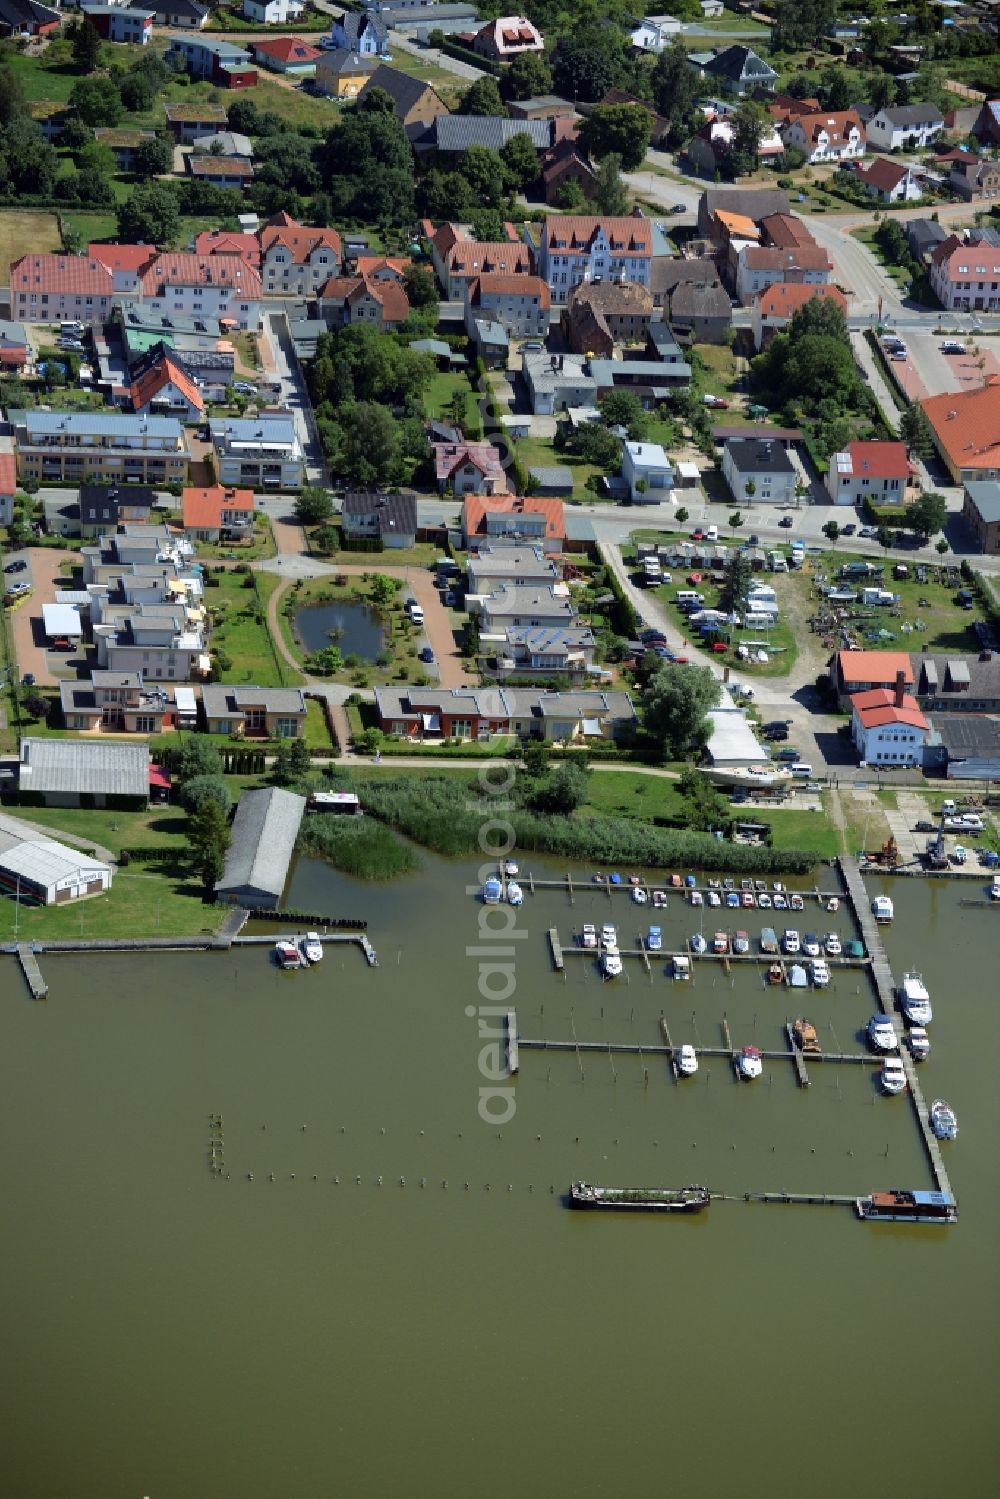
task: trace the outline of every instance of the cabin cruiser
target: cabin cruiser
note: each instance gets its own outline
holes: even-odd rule
[[[764,927],[761,932],[759,940],[761,953],[769,955],[777,954],[778,950],[778,944],[775,930],[769,927]]]
[[[617,977],[623,972],[623,965],[621,956],[616,946],[607,946],[602,954],[600,961],[602,972],[606,978]]]
[[[762,1072],[762,1060],[760,1050],[756,1045],[744,1046],[737,1055],[736,1064],[739,1076],[745,1080],[752,1080],[761,1076]]]
[[[876,922],[882,924],[887,924],[892,922],[894,915],[894,909],[892,899],[886,895],[878,895],[871,902],[872,913]]]
[[[879,1013],[872,1017],[867,1028],[868,1039],[873,1049],[877,1052],[895,1052],[898,1048],[898,1038],[891,1019],[886,1015]]]
[[[739,909],[741,902],[741,898],[739,892],[731,891],[726,894],[725,901],[726,908]]]
[[[707,884],[709,889],[717,890],[721,888],[721,881],[717,878],[712,877],[708,879]]]
[[[773,896],[773,908],[777,910],[784,910],[788,909],[788,901],[785,895],[779,892]]]
[[[838,911],[840,902],[838,897],[832,895],[826,903],[826,910],[830,913],[834,913]]]
[[[931,1048],[929,1038],[926,1031],[923,1027],[912,1027],[908,1033],[907,1040],[911,1054],[915,1062],[924,1061],[929,1057]]]
[[[837,932],[829,932],[824,939],[824,950],[827,957],[831,957],[840,956],[842,951],[841,943]]]
[[[731,877],[724,877],[723,882],[723,888],[727,891],[735,890],[735,880]]]
[[[732,942],[732,953],[741,955],[749,953],[750,949],[750,943],[749,934],[743,930],[737,930],[734,934]]]
[[[712,942],[712,952],[719,955],[725,954],[729,952],[729,938],[727,933],[720,930],[714,934]]]
[[[697,955],[702,955],[706,953],[708,948],[707,940],[702,933],[695,933],[689,939],[689,945],[691,952]]]
[[[784,891],[784,884],[780,881],[774,881],[772,884],[772,889],[774,892],[781,893]]]
[[[819,1054],[822,1050],[815,1025],[805,1017],[798,1017],[792,1027],[793,1037],[800,1050],[806,1053]]]
[[[887,1056],[883,1062],[880,1074],[880,1081],[883,1091],[891,1095],[901,1094],[906,1088],[906,1076],[902,1061],[897,1056]]]
[[[759,909],[772,909],[772,900],[770,895],[765,890],[757,896],[757,901]]]
[[[689,980],[691,975],[690,959],[684,955],[675,955],[673,959],[673,975],[675,979],[682,980]]]
[[[524,897],[523,892],[519,884],[515,880],[508,881],[507,892],[507,897],[508,901],[511,906],[520,906],[523,902]]]
[[[759,880],[754,882],[754,887],[757,893],[768,891],[767,881]]]
[[[685,1043],[675,1054],[675,1059],[678,1071],[682,1076],[693,1076],[698,1070],[698,1058],[693,1046]]]
[[[517,861],[513,859],[507,859],[504,864],[504,874],[509,877],[516,878],[519,873],[519,866]]]
[[[994,875],[992,883],[989,889],[989,898],[993,901],[1000,901],[1000,875]]]
[[[617,947],[617,935],[615,925],[607,923],[602,926],[600,936],[600,942],[603,947],[613,948]]]
[[[634,886],[632,889],[632,899],[633,903],[640,905],[646,904],[648,899],[646,889],[640,886]]]
[[[824,988],[828,986],[830,981],[830,974],[826,962],[823,958],[816,958],[810,962],[810,975],[813,988]]]
[[[925,1027],[931,1023],[933,1017],[929,995],[920,975],[916,973],[904,973],[902,982],[898,991],[898,999],[901,1011],[909,1023]]]
[[[502,898],[502,884],[500,878],[492,877],[486,880],[482,888],[482,898],[485,904],[499,904]]]
[[[704,902],[704,897],[701,891],[695,889],[690,891],[689,896],[689,902],[691,906],[703,906]]]
[[[307,933],[300,941],[300,948],[303,956],[309,964],[318,964],[323,958],[323,950],[321,941],[317,932],[313,931]]]
[[[789,987],[796,988],[803,988],[808,987],[808,976],[805,968],[800,964],[791,964],[788,969],[787,974],[787,982]]]
[[[581,934],[581,944],[584,949],[596,949],[598,945],[598,941],[596,927],[592,924],[584,924]]]
[[[800,949],[800,940],[798,930],[789,928],[784,930],[781,941],[782,948],[785,953],[789,955],[794,955],[799,953]]]
[[[648,950],[652,952],[658,952],[662,950],[662,940],[661,927],[654,925],[650,925],[648,932],[646,945]]]
[[[800,912],[804,910],[804,898],[799,894],[794,892],[789,895],[789,906],[791,910]]]
[[[652,892],[652,905],[656,908],[664,908],[667,904],[667,895],[665,891],[661,889],[654,889]]]
[[[741,895],[741,903],[744,908],[754,908],[756,905],[756,898],[753,890],[744,890]]]
[[[807,932],[803,935],[802,944],[802,950],[805,955],[811,958],[815,958],[820,956],[820,945],[818,937],[815,933]]]
[[[740,881],[740,889],[744,892],[752,892],[754,888],[754,881],[750,878],[742,878]]]
[[[721,907],[721,896],[719,892],[713,889],[708,891],[708,903],[710,907]]]
[[[781,985],[784,981],[784,973],[780,963],[772,963],[768,968],[766,974],[767,983],[770,985]]]
[[[931,1127],[936,1137],[941,1140],[953,1140],[957,1138],[958,1130],[957,1116],[952,1108],[944,1100],[938,1099],[931,1104],[929,1115]]]
[[[296,969],[303,966],[304,961],[298,947],[293,941],[286,939],[279,939],[275,944],[274,949],[276,960],[282,969]]]

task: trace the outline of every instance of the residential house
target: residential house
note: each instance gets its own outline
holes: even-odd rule
[[[284,36],[252,41],[248,45],[255,60],[270,71],[293,77],[311,77],[316,73],[318,64],[323,55],[321,50],[312,46],[299,37]]]
[[[527,17],[514,15],[501,17],[487,22],[477,31],[471,49],[479,55],[496,62],[504,63],[513,61],[515,57],[528,53],[543,54],[545,49],[544,37]]]
[[[498,636],[479,636],[482,656],[493,657],[493,670],[500,681],[525,677],[567,678],[570,682],[580,682],[594,663],[596,643],[591,627],[584,625],[548,628],[510,627]]]
[[[669,313],[671,326],[677,335],[696,343],[722,344],[727,341],[732,324],[733,312],[731,300],[719,280],[709,283],[681,280],[669,298]]]
[[[627,441],[623,444],[622,465],[622,476],[627,485],[630,501],[634,504],[658,504],[670,498],[674,482],[674,473],[663,447],[657,443]]]
[[[280,788],[273,787],[244,792],[239,801],[233,823],[223,874],[215,886],[215,900],[252,909],[276,910],[284,890],[306,804],[306,798]]]
[[[522,374],[529,393],[532,413],[538,415],[551,415],[562,410],[597,405],[597,384],[590,370],[589,361],[578,355],[522,352]]]
[[[948,186],[956,193],[967,201],[992,199],[1000,196],[1000,160],[985,158],[965,151],[951,153],[948,163]]]
[[[985,554],[1000,555],[1000,482],[995,481],[969,482],[965,485],[962,515],[974,535],[980,551]]]
[[[949,310],[970,311],[1000,311],[1000,231],[988,228],[966,229],[964,237],[953,233],[931,253],[930,278],[931,286],[942,305]]]
[[[345,545],[357,541],[374,541],[389,549],[405,549],[415,546],[418,525],[416,496],[411,493],[373,493],[347,492],[343,498],[341,510],[341,526]]]
[[[1000,376],[989,376],[979,389],[948,393],[920,399],[920,404],[929,422],[937,450],[955,483],[1000,479]]]
[[[243,191],[252,183],[254,176],[253,163],[244,159],[216,154],[194,154],[186,154],[184,160],[187,174],[194,179],[211,183],[215,187]]]
[[[565,121],[571,125],[578,117],[578,112],[574,103],[556,95],[542,95],[522,100],[511,100],[508,105],[508,113],[511,118],[523,119],[540,119]]]
[[[912,472],[905,445],[902,441],[856,441],[840,452],[832,454],[826,479],[826,485],[834,504],[855,506],[866,499],[875,505],[904,505]]]
[[[572,291],[562,318],[562,332],[568,347],[578,353],[598,354],[606,358],[612,357],[615,344],[631,345],[643,343],[649,330],[653,311],[652,295],[647,286],[628,282],[609,281],[602,283],[583,283]]]
[[[151,0],[150,8],[153,12],[156,25],[173,29],[192,29],[199,30],[205,27],[211,8],[197,0]]]
[[[35,0],[2,0],[0,7],[0,37],[48,36],[59,30],[61,17],[58,11],[40,4]]]
[[[6,374],[15,373],[26,365],[28,356],[28,344],[27,335],[23,323],[0,319],[0,371]]]
[[[137,485],[96,485],[82,484],[79,491],[80,534],[85,538],[94,538],[114,531],[120,526],[130,523],[149,524],[152,510],[157,503],[154,491],[149,487]]]
[[[321,287],[316,300],[319,314],[331,329],[361,323],[384,330],[399,327],[410,314],[410,303],[400,277],[356,274],[331,278]]]
[[[653,256],[652,224],[639,213],[622,217],[569,215],[547,217],[543,224],[539,254],[539,272],[548,282],[553,298],[556,302],[566,301],[574,288],[586,281],[627,281],[648,287]]]
[[[854,179],[861,183],[870,194],[883,203],[919,201],[923,194],[919,180],[912,168],[879,156],[868,165],[857,168]]]
[[[389,55],[388,33],[386,25],[381,16],[370,10],[363,13],[347,10],[334,20],[330,32],[330,38],[336,50],[348,50],[362,56],[387,59]]]
[[[508,277],[534,274],[532,247],[518,240],[512,226],[506,225],[507,239],[495,242],[477,241],[465,226],[450,223],[443,225],[435,231],[427,220],[423,222],[423,232],[428,241],[432,264],[448,299],[464,300],[467,286],[484,274],[495,274]]]
[[[446,113],[448,108],[435,90],[425,83],[381,62],[360,92],[359,97],[363,98],[367,91],[378,88],[388,93],[393,100],[395,116],[404,127],[426,127],[438,115]]]
[[[668,47],[681,32],[682,22],[668,15],[646,17],[633,27],[629,35],[630,45],[637,51],[658,53]]]
[[[931,728],[912,695],[907,693],[901,672],[892,690],[878,688],[853,695],[850,700],[852,713],[851,728],[852,738],[863,764],[879,767],[921,765],[923,757],[923,748]]]
[[[979,116],[973,128],[973,134],[983,145],[994,147],[1000,146],[1000,99],[984,101]]]
[[[197,152],[210,153],[226,158],[252,162],[254,153],[252,141],[248,136],[239,132],[227,130],[195,138],[192,144]],[[253,257],[250,263],[259,269],[259,247],[254,236],[249,234],[230,234],[224,231],[208,231],[196,236],[195,253],[248,253],[244,246],[253,241]],[[219,242],[224,239],[232,241],[235,247],[227,251],[221,250]],[[198,246],[199,239],[209,244],[210,250],[200,250]]]
[[[114,672],[141,672],[146,681],[183,682],[206,675],[210,668],[201,621],[192,617],[192,612],[184,600],[165,600],[157,602],[102,607],[99,621],[93,625],[93,634],[99,668]]]
[[[206,315],[244,330],[255,331],[261,327],[262,277],[239,255],[214,254],[209,256],[168,252],[155,255],[138,275],[138,294],[150,311],[187,316]]]
[[[146,685],[142,671],[115,671],[94,669],[87,678],[60,681],[60,701],[65,729],[70,731],[94,734],[158,734],[176,726],[176,710],[165,688]]]
[[[500,586],[551,587],[562,580],[561,568],[540,545],[513,545],[504,542],[497,544],[486,544],[476,553],[470,554],[467,564],[467,594],[477,597],[490,594]]]
[[[438,488],[442,491],[448,490],[459,496],[470,494],[493,495],[507,488],[500,451],[489,442],[470,442],[464,440],[458,443],[432,443],[431,448]]]
[[[684,151],[694,167],[704,175],[713,177],[718,173],[734,176],[730,162],[735,132],[735,120],[728,117],[722,117],[706,122],[687,143]],[[773,126],[762,133],[758,146],[758,158],[763,165],[783,155],[784,141]]]
[[[251,419],[215,418],[209,424],[218,481],[226,487],[246,487],[256,490],[295,490],[304,482],[304,460],[291,413],[267,414]]]
[[[457,738],[484,741],[499,733],[566,742],[591,738],[615,738],[635,727],[638,718],[630,697],[626,692],[598,691],[552,692],[535,688],[465,688],[443,689],[402,687],[375,687],[375,703],[380,725],[384,731],[401,737],[417,739]]]
[[[307,6],[301,0],[243,0],[242,11],[245,19],[257,24],[286,26],[292,24],[300,18]]]
[[[826,251],[817,245],[795,249],[747,245],[739,254],[736,272],[736,294],[741,305],[750,305],[759,293],[776,284],[801,284],[820,286],[827,284],[833,268]]]
[[[544,153],[540,160],[540,178],[544,200],[548,205],[557,202],[560,191],[568,182],[575,182],[587,198],[592,198],[596,189],[596,174],[585,154],[577,147],[574,139],[563,138]]]
[[[173,417],[149,417],[102,412],[31,409],[6,412],[15,437],[19,480],[34,480],[39,484],[101,482],[135,482],[162,489],[169,484],[186,482],[190,456],[181,424]]]
[[[789,213],[789,197],[784,189],[758,188],[712,188],[705,189],[699,201],[697,227],[699,238],[710,238],[718,244],[722,239],[717,215],[720,211],[737,215],[756,224],[769,215]]]
[[[42,99],[26,101],[23,107],[26,115],[38,126],[46,140],[51,143],[57,143],[70,120],[76,118],[76,110],[70,107],[66,101]]]
[[[241,89],[256,86],[257,74],[248,52],[232,43],[205,37],[181,37],[173,36],[166,57],[179,61],[192,78],[205,79],[225,89]],[[166,106],[169,118],[170,106]]]
[[[904,228],[907,245],[912,255],[924,265],[929,264],[930,255],[937,246],[948,238],[948,232],[939,222],[926,218],[907,219]]]
[[[811,248],[817,244],[811,231],[802,219],[792,213],[775,213],[765,215],[759,222],[761,245],[785,249]]]
[[[85,0],[80,7],[83,17],[90,21],[102,39],[110,42],[146,47],[152,38],[155,9],[122,6],[111,4],[95,4]]]
[[[99,144],[107,147],[113,152],[118,169],[123,172],[132,172],[134,164],[135,153],[145,142],[156,139],[155,131],[127,128],[118,128],[98,127],[93,130],[94,139]]]
[[[784,329],[796,312],[813,300],[833,302],[847,318],[848,308],[847,299],[837,286],[829,285],[817,285],[806,283],[773,283],[754,298],[752,305],[752,323],[754,346],[759,352],[776,333]]]
[[[676,257],[655,257],[652,265],[649,286],[655,309],[664,309],[665,313],[669,310],[670,296],[674,289],[682,283],[722,285],[714,259],[710,256],[704,255],[690,258]]]
[[[164,109],[167,125],[178,144],[192,144],[196,137],[216,135],[227,130],[228,123],[225,109],[221,105],[200,100],[165,103]]]
[[[288,213],[282,212],[268,221],[259,232],[261,259],[261,281],[264,294],[269,297],[282,296],[309,297],[330,279],[339,275],[342,262],[341,237],[333,228],[310,228],[297,223]]]
[[[229,489],[220,484],[207,487],[191,487],[183,489],[181,500],[183,529],[192,541],[215,543],[225,540],[252,540],[254,519],[254,495],[251,489]]]
[[[1000,714],[1000,653],[987,649],[977,653],[958,656],[932,655],[928,653],[913,654],[910,659],[914,675],[913,692],[923,712],[970,715],[977,714]]]
[[[945,129],[942,112],[933,104],[919,103],[882,107],[868,119],[865,126],[869,145],[878,150],[888,152],[905,149],[911,151],[927,147]]]
[[[474,550],[485,541],[489,544],[498,539],[516,542],[540,543],[546,553],[561,553],[566,537],[564,507],[562,499],[508,494],[489,497],[478,495],[464,498],[462,517],[462,538],[465,549]]]
[[[201,696],[203,714],[207,731],[212,734],[276,740],[303,738],[308,708],[301,688],[279,688],[213,683],[203,686]]]
[[[511,627],[529,626],[535,628],[576,623],[576,611],[566,584],[560,582],[546,585],[516,584],[501,583],[489,594],[481,596],[476,600],[485,632],[496,633]]]
[[[722,462],[722,473],[736,502],[741,506],[755,503],[786,504],[794,500],[797,474],[788,453],[780,442],[763,437],[730,440],[725,443]]]
[[[785,126],[783,136],[785,146],[803,151],[809,164],[825,162],[844,162],[864,158],[866,147],[866,129],[855,110],[820,113],[796,117]]]
[[[440,153],[459,156],[474,145],[499,151],[515,137],[526,135],[538,153],[547,151],[553,144],[552,122],[545,120],[523,120],[468,114],[446,114],[435,116],[423,135],[411,138],[420,149],[433,149]]]
[[[599,102],[602,106],[627,104],[636,105],[644,109],[650,117],[650,144],[655,147],[666,146],[672,123],[665,117],[657,113],[649,101],[621,88],[611,88],[604,94]]]
[[[542,278],[532,275],[509,275],[487,272],[466,283],[467,314],[500,323],[509,337],[548,337],[551,299],[548,285]]]
[[[106,266],[89,255],[78,256],[44,253],[23,255],[10,265],[10,305],[13,316],[21,322],[46,323],[74,320],[95,324],[105,321],[110,313],[114,286],[113,276]]]
[[[22,803],[48,806],[138,809],[147,806],[149,799],[151,764],[148,747],[138,744],[94,742],[71,739],[23,737],[20,744],[19,791]]]
[[[708,59],[697,62],[691,59],[704,77],[725,94],[741,97],[756,91],[771,91],[778,75],[752,48],[741,45],[731,45]]]
[[[905,651],[840,650],[835,656],[833,666],[834,682],[842,708],[853,695],[876,689],[894,689],[900,673],[905,687],[912,689],[915,679],[909,656]]]
[[[205,401],[201,390],[176,358],[169,354],[155,353],[132,372],[133,378],[129,390],[129,398],[132,410],[141,415],[172,415],[187,423],[199,421],[204,415]]]
[[[353,100],[358,96],[378,65],[375,56],[348,48],[322,51],[315,67],[315,87],[318,92],[330,98]],[[350,18],[353,13],[347,12],[346,16]]]

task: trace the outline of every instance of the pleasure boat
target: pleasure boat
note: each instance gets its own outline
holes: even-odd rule
[[[600,942],[603,947],[608,947],[613,948],[617,947],[617,935],[615,925],[607,923],[602,926],[600,936]]]
[[[732,909],[739,909],[741,902],[741,898],[739,892],[735,891],[731,891],[726,893],[725,902],[726,907]]]
[[[734,954],[747,954],[750,950],[750,943],[749,934],[743,930],[737,930],[734,934],[732,942],[732,950]]]
[[[886,895],[878,895],[871,902],[872,913],[876,922],[880,924],[888,924],[892,922],[894,915],[894,907],[891,898]]]
[[[757,900],[758,907],[763,910],[772,908],[772,900],[770,895],[765,891],[758,893]]]
[[[617,947],[610,946],[605,948],[600,960],[602,972],[607,979],[621,975],[623,968],[622,959]]]
[[[806,932],[803,937],[802,944],[802,950],[805,955],[811,958],[815,958],[820,956],[820,943],[816,933]]]
[[[809,1020],[803,1017],[798,1017],[793,1024],[792,1031],[795,1042],[803,1052],[816,1054],[821,1052],[821,1045],[819,1041],[815,1025]]]
[[[584,924],[581,934],[581,944],[584,949],[596,949],[598,945],[598,941],[596,927],[592,924]]]
[[[633,886],[631,896],[633,903],[639,905],[646,905],[648,897],[646,890],[641,886]]]
[[[787,982],[789,987],[794,988],[803,988],[808,987],[809,982],[807,973],[805,969],[802,965],[795,963],[788,968],[787,975]]]
[[[826,962],[823,958],[816,958],[810,962],[810,975],[813,988],[824,988],[828,986],[830,981],[830,974]]]
[[[716,890],[713,889],[708,891],[708,906],[717,908],[721,906],[721,894]]]
[[[774,892],[781,893],[784,891],[784,884],[780,881],[774,881],[772,884],[772,889]]]
[[[766,892],[768,888],[766,881],[759,880],[754,882],[754,887],[757,892]]]
[[[908,1033],[907,1040],[911,1054],[915,1062],[925,1061],[929,1056],[931,1048],[930,1041],[926,1031],[923,1027],[912,1027]]]
[[[303,956],[309,964],[318,964],[323,958],[323,948],[318,933],[314,931],[306,933],[300,940],[300,948]]]
[[[891,1189],[887,1191],[873,1191],[868,1197],[856,1199],[857,1216],[870,1221],[907,1222],[929,1224],[951,1224],[958,1221],[958,1208],[956,1200],[950,1193],[902,1189]]]
[[[993,901],[1000,901],[1000,875],[994,875],[992,883],[989,889],[989,898]]]
[[[804,910],[804,898],[799,894],[794,892],[789,895],[789,908],[794,911],[800,912]]]
[[[741,893],[741,903],[744,908],[754,908],[756,905],[756,896],[752,890],[747,890]]]
[[[685,955],[675,955],[673,959],[673,977],[678,980],[690,980],[691,974],[690,959]]]
[[[738,1075],[744,1080],[754,1080],[762,1075],[762,1060],[760,1050],[756,1045],[744,1046],[737,1055],[736,1060]]]
[[[727,933],[720,930],[714,934],[712,942],[712,949],[713,953],[721,955],[729,952],[729,938]]]
[[[723,877],[723,888],[727,891],[735,889],[735,880],[731,877]]]
[[[952,1108],[944,1100],[938,1099],[933,1102],[930,1108],[929,1115],[932,1129],[936,1137],[940,1140],[953,1140],[957,1138],[958,1132],[957,1116]]]
[[[649,928],[647,938],[647,949],[651,952],[658,952],[662,950],[662,940],[661,927],[652,924]]]
[[[768,985],[781,985],[784,980],[784,974],[780,963],[772,963],[767,970],[766,976]]]
[[[894,1052],[898,1050],[898,1038],[891,1019],[886,1015],[879,1013],[872,1017],[867,1028],[867,1033],[871,1048],[877,1052]]]
[[[693,1046],[685,1043],[675,1055],[678,1072],[684,1076],[692,1076],[698,1072],[698,1058]]]
[[[482,888],[482,898],[485,904],[500,904],[502,897],[502,885],[501,880],[495,877],[491,877],[486,880]]]
[[[708,948],[707,940],[702,933],[694,933],[689,939],[689,946],[692,953],[696,955],[702,955],[706,953]]]
[[[667,895],[665,891],[661,889],[654,889],[652,892],[652,905],[657,909],[665,908],[667,904]]]
[[[523,892],[519,884],[512,880],[508,882],[507,891],[507,897],[508,901],[511,906],[520,906],[523,902],[524,897]]]
[[[753,880],[749,878],[743,878],[740,882],[740,886],[741,892],[753,892],[754,884]]]
[[[708,888],[717,890],[721,888],[721,881],[717,878],[712,877],[707,880]]]
[[[694,907],[699,907],[704,905],[704,897],[701,891],[694,889],[689,892],[689,904]]]
[[[898,992],[898,999],[901,1011],[909,1023],[924,1027],[931,1023],[933,1016],[929,995],[920,975],[916,973],[904,973]]]
[[[298,947],[292,940],[280,939],[275,944],[274,949],[276,960],[282,969],[296,969],[303,966],[304,961]]]
[[[788,901],[786,896],[782,893],[778,893],[773,896],[773,908],[777,910],[784,910],[788,909]]]
[[[759,940],[761,954],[772,955],[777,954],[778,950],[778,944],[776,935],[774,929],[768,927],[764,927],[761,932]]]
[[[798,930],[789,928],[784,930],[781,941],[782,948],[785,953],[789,955],[794,955],[799,953],[800,949],[800,940]]]
[[[842,949],[841,943],[837,932],[829,932],[824,939],[824,949],[827,957],[833,957],[841,955]]]
[[[887,1056],[883,1062],[880,1074],[880,1083],[884,1092],[891,1095],[901,1094],[906,1088],[906,1077],[902,1061],[896,1056]]]
[[[517,861],[513,859],[507,859],[504,864],[504,874],[509,877],[516,878],[519,873],[519,866]]]
[[[838,911],[840,902],[838,897],[832,895],[826,903],[826,910],[830,913],[834,913]]]

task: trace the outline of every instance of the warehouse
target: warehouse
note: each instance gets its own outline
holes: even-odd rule
[[[14,818],[0,816],[0,890],[15,896],[19,902],[36,905],[61,904],[81,897],[111,889],[112,868],[89,855],[43,836],[36,830]]]
[[[272,788],[245,792],[238,805],[231,831],[231,840],[222,877],[215,885],[216,900],[257,909],[277,909],[284,888],[306,802],[305,798],[282,789]]]
[[[24,737],[21,742],[19,773],[19,796],[22,804],[74,807],[144,808],[148,805],[150,790],[150,755],[146,744]]]

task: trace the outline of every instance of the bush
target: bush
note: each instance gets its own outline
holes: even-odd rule
[[[306,852],[322,858],[338,869],[357,878],[372,880],[387,880],[415,871],[419,862],[415,851],[382,823],[369,818],[356,818],[313,816],[304,822],[299,841],[299,847]]]

